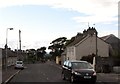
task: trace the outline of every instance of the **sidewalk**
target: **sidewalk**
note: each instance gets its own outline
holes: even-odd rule
[[[118,84],[116,83],[120,84],[120,74],[112,73],[97,73],[97,81],[100,82],[107,82],[105,83],[109,82],[107,83],[112,83],[115,84],[113,83]]]
[[[14,66],[9,66],[6,71],[4,68],[2,71],[2,82],[3,84],[8,82],[14,75],[15,77],[15,73],[16,74],[21,70],[18,70],[14,69]]]

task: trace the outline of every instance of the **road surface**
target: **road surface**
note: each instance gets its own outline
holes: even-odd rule
[[[54,62],[49,61],[45,63],[26,64],[25,68],[26,67],[24,70],[22,70],[16,75],[15,76],[10,82],[12,84],[23,83],[27,84],[26,83],[30,84],[28,83],[32,84],[30,83],[34,84],[37,83],[39,84],[44,82],[53,83],[59,83],[64,84],[62,83],[72,84],[68,81],[64,80],[62,80],[61,75],[61,71],[62,71],[60,66],[54,63]],[[95,84],[116,84],[118,83],[107,82],[97,81],[97,83]],[[104,80],[106,79],[101,76],[101,75],[97,75],[100,76],[97,78],[101,79],[105,79]]]

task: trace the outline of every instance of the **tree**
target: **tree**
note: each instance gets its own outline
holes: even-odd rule
[[[35,62],[36,58],[36,50],[34,49],[30,49],[26,50],[28,53],[27,52],[28,56],[28,62]]]
[[[42,48],[38,48],[37,51],[37,56],[38,60],[43,59],[44,59],[44,57],[46,53],[45,49],[46,51],[46,47],[40,47]]]
[[[95,56],[94,52],[92,55],[84,56],[81,58],[81,60],[89,62],[89,63],[93,64],[93,59]]]
[[[73,37],[69,40],[66,40],[66,42],[65,46],[69,45],[71,43],[75,40],[75,37]]]
[[[66,40],[68,38],[64,37],[59,37],[61,38],[58,38],[54,40],[50,43],[51,45],[47,48],[52,50],[51,51],[50,54],[53,56],[54,60],[56,56],[61,56],[61,55],[65,48]]]

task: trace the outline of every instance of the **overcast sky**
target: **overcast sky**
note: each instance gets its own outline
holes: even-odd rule
[[[74,36],[79,32],[83,33],[83,30],[88,28],[88,22],[90,27],[94,27],[97,29],[99,37],[111,34],[113,34],[118,37],[118,1],[120,0],[0,0],[0,48],[4,48],[4,46],[6,42],[6,29],[9,28],[14,28],[14,30],[8,30],[8,46],[12,48],[13,49],[19,48],[18,38],[19,32],[20,29],[21,31],[22,45],[22,49],[35,48],[35,49],[39,48],[43,46],[47,47],[49,46],[51,41],[57,38],[62,37],[66,37],[69,39]]]

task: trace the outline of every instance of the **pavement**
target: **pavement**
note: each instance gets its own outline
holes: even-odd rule
[[[20,70],[18,70],[14,69],[14,66],[9,66],[6,71],[6,69],[2,69],[2,84],[7,84],[14,76],[20,72]]]
[[[99,82],[100,84],[100,82],[104,83],[115,84],[120,84],[120,74],[112,73],[97,73],[97,82]]]
[[[120,84],[120,74],[112,73],[97,73],[97,81],[100,83],[102,83],[107,84],[105,83],[112,84]],[[14,69],[14,66],[11,66],[7,68],[7,72],[4,68],[2,71],[2,84],[5,84],[9,82],[14,76],[20,72],[20,70],[18,70]],[[61,66],[56,64],[55,65],[55,66],[60,68],[61,70]],[[53,62],[53,64],[54,64],[54,63]]]

